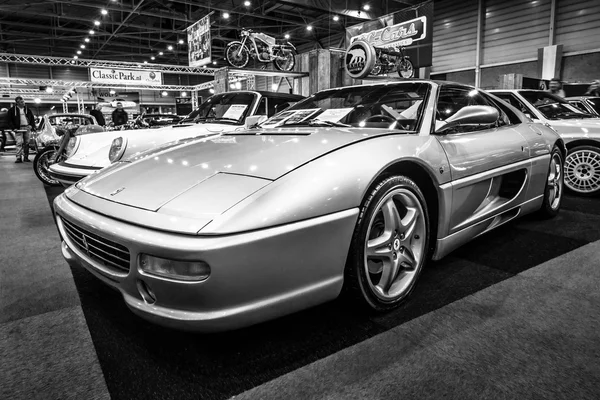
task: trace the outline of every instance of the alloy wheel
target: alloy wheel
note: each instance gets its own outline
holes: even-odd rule
[[[563,189],[562,162],[560,153],[554,153],[551,160],[550,165],[550,169],[547,181],[547,186],[549,190],[548,199],[549,206],[555,211],[560,205]]]

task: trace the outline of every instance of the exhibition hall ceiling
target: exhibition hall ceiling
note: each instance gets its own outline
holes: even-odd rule
[[[341,47],[342,43],[331,42],[330,37],[342,37],[345,27],[417,4],[415,0],[174,0],[167,1],[148,0],[0,0],[0,52],[46,56],[75,57],[87,59],[126,61],[186,65],[188,61],[186,28],[206,15],[211,14],[211,27],[213,58],[217,63],[214,67],[224,66],[224,49],[228,42],[239,38],[238,28],[242,27],[264,32],[279,39],[289,36],[289,41],[299,48]]]

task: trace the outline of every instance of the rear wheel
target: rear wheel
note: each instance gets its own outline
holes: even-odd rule
[[[407,79],[413,78],[415,74],[414,66],[410,60],[406,58],[402,58],[398,64],[398,68],[397,70],[400,77]]]
[[[50,159],[56,152],[58,148],[52,147],[47,147],[37,153],[34,159],[33,164],[34,171],[37,177],[45,184],[51,186],[58,186],[61,184],[56,180],[52,179],[49,173]]]
[[[289,49],[285,51],[281,50],[277,53],[277,57],[283,57],[280,59],[274,59],[273,63],[276,69],[282,71],[292,71],[295,65],[295,54],[296,56],[295,50]]]
[[[226,54],[226,59],[230,65],[236,68],[241,68],[245,67],[248,63],[249,59],[249,52],[247,48],[240,42],[233,42],[227,47]]]
[[[594,196],[600,194],[600,148],[592,146],[579,146],[570,150],[565,160],[565,184],[568,189],[579,195],[586,196]]]
[[[395,308],[407,298],[413,289],[428,256],[430,234],[429,219],[426,201],[419,187],[411,180],[404,176],[392,176],[381,181],[371,193],[362,208],[353,236],[348,262],[346,266],[345,289],[364,306],[373,311],[383,311]]]
[[[555,147],[552,152],[544,193],[543,203],[538,213],[542,218],[551,218],[557,215],[559,211],[562,199],[564,183],[563,173],[564,169],[563,157],[559,149]]]

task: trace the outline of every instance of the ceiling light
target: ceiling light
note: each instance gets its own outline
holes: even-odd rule
[[[182,97],[186,97],[187,96],[187,92],[182,92],[181,95]]]
[[[366,12],[367,11],[370,9],[370,5],[367,4],[363,6],[363,8]]]
[[[214,66],[215,65],[217,64],[217,61],[214,61],[212,62]]]
[[[145,60],[144,63],[145,64],[147,64],[149,62]]]
[[[274,83],[272,85],[272,89],[273,91],[277,91],[278,89],[278,84]]]
[[[153,56],[152,55],[151,60],[155,60],[155,57]]]
[[[212,88],[210,88],[209,91],[212,95],[213,94],[215,93],[215,90]]]
[[[235,89],[235,84],[231,83],[230,85],[230,89]]]
[[[78,49],[77,54],[80,55],[81,53],[80,49],[79,51]]]
[[[102,9],[101,12],[102,15],[107,15],[108,13],[109,12],[105,9]]]
[[[168,48],[168,50],[173,50],[173,46],[171,45],[169,45]]]
[[[72,57],[75,59],[78,59],[78,56],[76,55]]]
[[[241,82],[236,82],[235,85],[236,89],[241,89],[242,87],[242,86]]]
[[[47,87],[46,90],[47,93],[51,93],[53,92],[53,88],[51,87]]]
[[[313,27],[310,25],[309,25],[305,28],[309,31],[312,31]]]
[[[39,104],[41,103],[41,99],[39,97],[35,97],[37,98],[34,98],[34,103]]]
[[[89,42],[90,40],[90,39],[86,37],[84,40],[85,42]]]
[[[159,54],[161,57],[164,53],[163,52],[159,52]]]
[[[180,44],[184,44],[184,40],[182,39],[180,39],[178,43]]]
[[[89,33],[90,35],[94,35],[95,33],[95,31],[94,30],[90,30]]]
[[[285,34],[284,37],[285,39],[289,39],[290,37],[290,35],[289,34]]]
[[[81,46],[80,44],[80,48],[82,49],[85,49],[86,47],[86,46],[82,44]]]
[[[334,15],[333,18],[334,21],[339,21],[339,16],[338,15]]]
[[[247,0],[244,2],[244,5],[248,7],[249,6],[251,5],[251,2]]]
[[[99,26],[100,25],[100,21],[96,20],[95,19],[94,24],[95,26]]]
[[[114,95],[116,93],[115,90],[112,89],[108,92],[112,95]]]
[[[165,91],[164,90],[161,94],[163,95],[161,96],[166,96],[169,94]]]
[[[225,19],[229,19],[230,15],[229,13],[225,12],[222,14],[222,17]]]

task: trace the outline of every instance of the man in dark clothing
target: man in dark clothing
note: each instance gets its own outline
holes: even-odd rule
[[[0,152],[4,152],[5,151],[5,147],[7,140],[7,136],[5,132],[5,130],[9,130],[8,121],[8,109],[4,108],[3,108],[1,109],[0,110],[0,136],[1,134],[0,141]]]
[[[128,115],[126,111],[124,110],[121,102],[117,102],[117,109],[114,110],[112,114],[112,121],[114,125],[114,126],[123,125],[127,123],[128,119]]]
[[[96,119],[97,123],[101,126],[105,126],[106,123],[103,115],[101,111],[99,110],[97,105],[95,105],[94,109],[90,111],[90,115],[91,115]]]
[[[35,119],[31,110],[27,108],[22,97],[20,96],[15,98],[15,105],[8,110],[8,124],[15,134],[17,154],[16,155],[16,163],[22,163],[21,157],[23,156],[23,161],[27,162],[31,161],[28,159],[29,153],[29,147],[30,133],[35,130]]]

